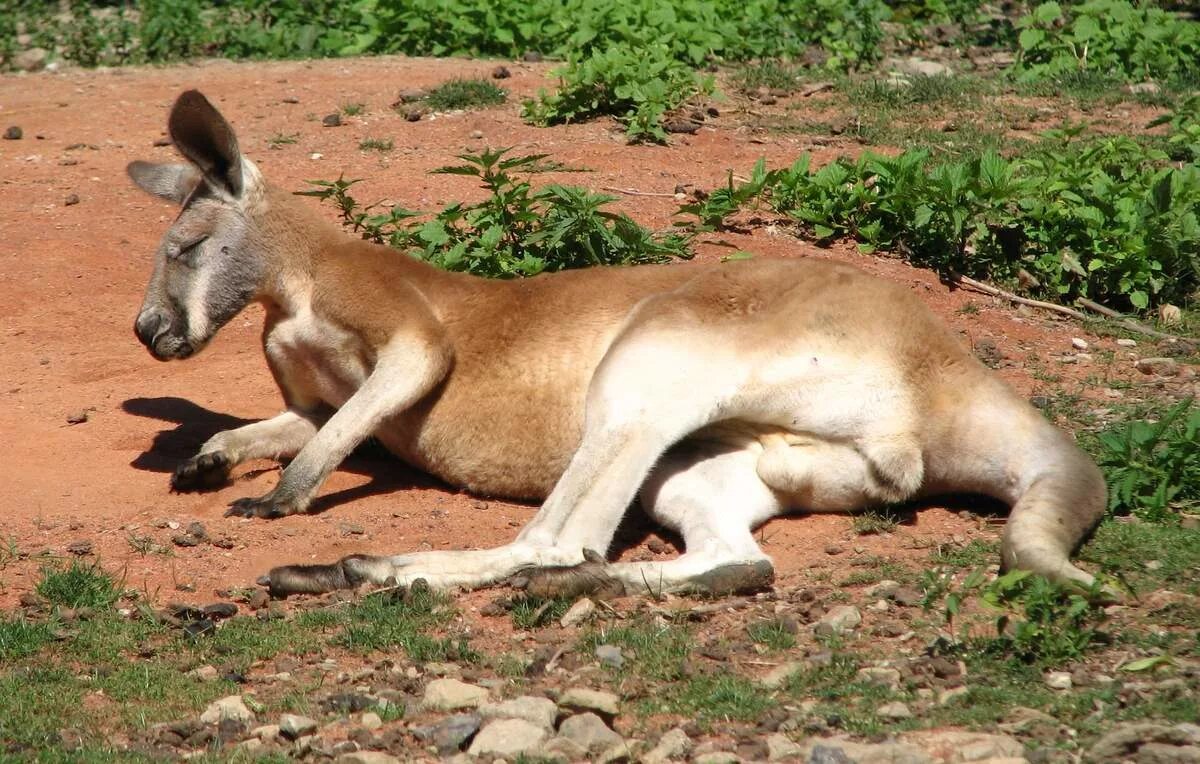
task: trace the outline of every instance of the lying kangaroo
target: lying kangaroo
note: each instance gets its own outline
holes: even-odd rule
[[[750,589],[770,583],[774,569],[751,532],[770,517],[793,511],[847,511],[945,493],[982,493],[1013,505],[1002,543],[1003,564],[1086,585],[1094,579],[1067,558],[1104,510],[1106,488],[1099,469],[1067,437],[984,368],[910,291],[838,263],[813,259],[587,269],[509,282],[445,272],[383,246],[352,239],[288,193],[270,185],[240,152],[232,127],[199,92],[181,94],[169,114],[169,134],[189,165],[130,164],[128,173],[140,188],[183,206],[160,246],[135,331],[158,360],[189,358],[250,301],[265,306],[264,352],[288,408],[274,418],[217,434],[175,472],[172,486],[186,491],[224,482],[235,465],[253,458],[291,458],[274,491],[234,502],[231,514],[268,518],[304,512],[326,478],[358,443],[373,435],[399,458],[454,485],[483,495],[544,500],[539,512],[512,543],[497,549],[348,557],[334,564],[275,567],[266,579],[276,595],[425,579],[432,587],[479,587],[521,574],[537,593],[572,593],[599,584],[633,591]],[[607,563],[603,558],[624,513],[637,496],[648,515],[682,535],[687,551],[669,562]]]

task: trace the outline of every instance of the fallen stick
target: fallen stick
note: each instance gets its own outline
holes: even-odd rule
[[[1021,297],[1012,293],[965,276],[956,277],[959,283],[989,295],[1003,298],[1012,302],[1055,312],[1081,320],[1086,320],[1090,317],[1082,312],[1062,305]],[[1178,336],[1158,331],[1105,306],[1085,298],[1078,298],[1077,304],[1106,317],[1114,320],[1123,327],[1133,332],[1160,339],[1174,340],[1181,339]]]
[[[656,197],[671,198],[675,198],[676,194],[663,192],[650,192],[633,189],[626,189],[615,187],[610,187],[604,186],[601,190],[635,196]]]

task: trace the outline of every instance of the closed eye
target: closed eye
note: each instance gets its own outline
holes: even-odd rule
[[[170,254],[170,258],[190,267],[194,267],[194,256],[196,249],[209,237],[203,236],[183,245],[179,246],[177,250]]]

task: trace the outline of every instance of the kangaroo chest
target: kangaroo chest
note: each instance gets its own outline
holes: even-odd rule
[[[323,320],[307,311],[268,324],[264,336],[264,349],[276,380],[291,405],[309,409],[324,406],[340,408],[365,381],[373,365],[372,354],[356,335],[328,321]]]

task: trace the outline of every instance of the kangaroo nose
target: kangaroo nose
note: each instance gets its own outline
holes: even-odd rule
[[[162,314],[154,310],[146,310],[139,314],[135,322],[135,333],[140,341],[147,347],[152,347],[152,343],[166,319]]]

